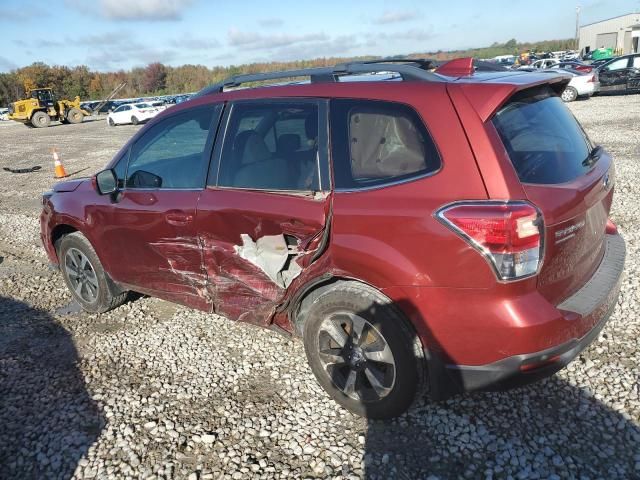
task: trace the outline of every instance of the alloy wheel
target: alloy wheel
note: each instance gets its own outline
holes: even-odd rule
[[[318,331],[318,349],[320,360],[324,369],[336,387],[349,397],[364,402],[374,402],[386,397],[394,387],[396,375],[395,361],[391,349],[383,336],[370,322],[358,315],[348,312],[335,312],[323,320]]]
[[[79,298],[88,303],[92,303],[96,302],[99,294],[99,285],[96,273],[91,263],[85,254],[76,248],[71,248],[65,253],[64,265],[65,273],[69,281],[74,292]]]

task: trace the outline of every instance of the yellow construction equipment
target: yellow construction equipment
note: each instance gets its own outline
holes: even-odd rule
[[[73,101],[64,99],[57,99],[51,88],[40,88],[27,91],[26,99],[16,101],[9,106],[9,119],[23,123],[27,125],[39,128],[49,126],[52,119],[65,123],[77,124],[82,122],[85,116],[90,113],[80,107],[80,99],[77,95]]]

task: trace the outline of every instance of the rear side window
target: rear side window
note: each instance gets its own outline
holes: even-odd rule
[[[349,189],[364,188],[412,178],[433,172],[440,168],[440,160],[436,148],[417,113],[406,105],[391,102],[358,100],[333,100],[331,104],[331,121],[335,184],[336,188]]]
[[[494,116],[493,122],[517,173],[521,182],[536,184],[557,184],[570,181],[586,173],[593,165],[588,159],[593,147],[580,125],[560,99],[553,92],[548,86],[524,91],[517,94]]]
[[[289,100],[273,101],[239,102],[233,105],[230,114],[223,144],[217,185],[225,187],[277,191],[319,191],[318,153],[319,149],[319,109],[316,101]]]

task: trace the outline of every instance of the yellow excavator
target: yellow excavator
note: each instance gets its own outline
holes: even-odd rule
[[[51,88],[40,88],[27,91],[26,99],[16,101],[9,106],[9,119],[23,123],[26,125],[40,128],[49,126],[52,120],[56,120],[65,123],[77,124],[82,122],[86,116],[91,114],[80,107],[80,99],[77,95],[73,101],[62,99],[57,99]]]

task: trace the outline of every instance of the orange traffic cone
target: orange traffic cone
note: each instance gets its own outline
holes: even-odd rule
[[[67,174],[55,148],[52,151],[53,155],[54,165],[54,178],[59,179],[68,177],[68,174]]]

